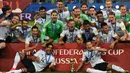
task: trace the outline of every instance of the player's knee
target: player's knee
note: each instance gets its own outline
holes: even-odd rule
[[[107,67],[108,71],[110,69],[112,69],[112,64],[108,64]]]
[[[2,42],[1,44],[0,42],[0,49],[2,49],[6,47],[6,43]]]
[[[26,68],[22,68],[23,73],[24,72],[27,72],[27,69]]]

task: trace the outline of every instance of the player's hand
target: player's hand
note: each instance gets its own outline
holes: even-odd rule
[[[53,39],[51,38],[49,38],[48,43],[54,42],[53,41]]]
[[[59,44],[62,45],[65,43],[62,41],[60,41]]]
[[[115,45],[113,42],[110,46],[110,49],[113,49]]]
[[[124,21],[122,19],[118,19],[118,20],[116,21],[120,23]]]
[[[124,36],[120,38],[121,41],[125,41],[126,39],[126,37]]]
[[[37,48],[38,47],[38,43],[37,42],[34,46],[34,48]]]
[[[78,18],[74,18],[74,21],[77,22],[80,20]]]
[[[42,42],[41,45],[42,43],[42,47],[46,47],[46,42]]]
[[[40,61],[40,57],[37,56],[35,60],[35,61],[39,62]]]
[[[6,17],[7,17],[12,13],[10,12],[6,12],[5,18]]]
[[[130,25],[130,23],[129,22],[125,22],[125,26],[126,26]]]
[[[79,40],[75,41],[79,44],[83,44],[84,43]]]

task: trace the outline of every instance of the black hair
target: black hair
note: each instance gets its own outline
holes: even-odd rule
[[[87,3],[83,3],[82,2],[81,7],[84,5],[86,5],[88,7]]]
[[[114,12],[110,12],[109,15],[114,15],[115,17],[115,13]]]
[[[71,19],[70,19],[66,22],[68,23],[75,20]]]
[[[57,2],[63,2],[63,0],[57,0]]]
[[[87,40],[86,43],[91,42],[92,44],[92,40]]]
[[[97,10],[96,15],[100,14],[104,14],[103,13],[102,11],[98,11]]]
[[[94,7],[89,7],[89,11],[90,9],[94,9],[96,12],[96,8]]]
[[[121,9],[121,7],[126,7],[127,9],[127,6],[125,5],[120,5],[119,9]]]
[[[84,20],[83,25],[91,25],[91,24],[88,20]]]
[[[48,43],[47,42],[46,47],[49,47],[51,45],[53,48],[53,44],[52,43]]]
[[[54,9],[51,13],[52,16],[53,13],[57,13],[57,14],[59,13],[55,10]]]
[[[6,15],[6,11],[10,10],[10,6],[8,5],[4,5],[2,9],[4,15],[5,13]]]
[[[33,26],[31,29],[31,30],[36,29],[38,30],[38,27],[37,26]]]
[[[39,8],[39,12],[41,10],[46,10],[46,8],[42,6]]]
[[[22,24],[23,22],[24,21],[30,22],[29,21],[29,20],[25,18],[22,20]]]
[[[107,26],[107,23],[103,22],[101,24],[101,28],[104,28],[102,27]]]

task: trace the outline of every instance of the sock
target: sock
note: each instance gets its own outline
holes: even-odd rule
[[[107,73],[107,71],[96,70],[96,69],[87,68],[86,72],[87,71],[89,73]]]
[[[10,70],[15,70],[17,66],[20,61],[20,56],[18,52],[17,52],[14,59],[14,63],[12,69]]]
[[[9,73],[13,72],[14,73],[22,73],[23,72],[22,69],[17,69],[19,70],[15,70],[9,71]]]
[[[120,72],[124,72],[126,71],[122,68],[113,64],[112,67],[112,69],[117,71]]]

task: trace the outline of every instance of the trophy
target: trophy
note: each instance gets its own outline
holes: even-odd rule
[[[70,73],[75,73],[74,66],[74,58],[71,58],[70,61],[71,66],[71,70]]]

